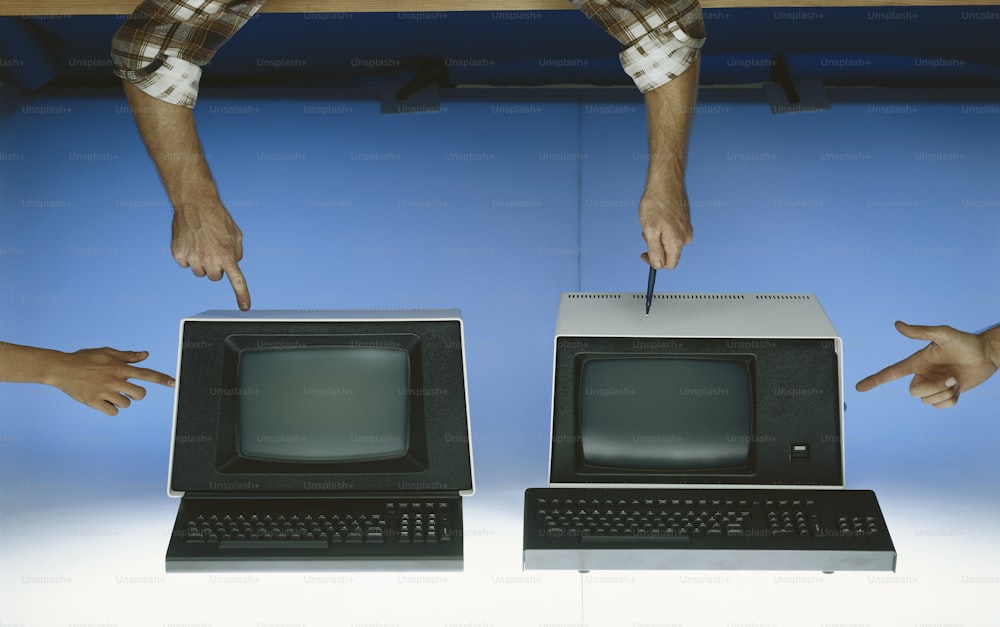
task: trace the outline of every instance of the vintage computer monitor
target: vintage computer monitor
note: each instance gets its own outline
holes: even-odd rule
[[[895,566],[895,554],[881,542],[876,560],[857,542],[826,563],[802,547],[771,545],[790,530],[797,538],[842,536],[846,522],[822,518],[815,508],[822,492],[840,491],[838,499],[875,497],[844,490],[842,342],[815,296],[803,294],[658,294],[647,317],[642,293],[573,293],[562,295],[555,338],[549,488],[528,490],[525,507],[524,563],[526,568],[759,568],[763,567],[837,569]],[[651,508],[617,522],[602,498],[629,500],[723,502],[674,520],[663,508]],[[765,516],[753,527],[749,499],[790,503],[776,512],[779,529]],[[664,550],[631,562],[622,556],[641,547]],[[865,504],[864,532],[876,529],[868,515],[877,503]],[[731,539],[726,548],[707,544],[709,535]],[[606,492],[610,488],[647,489],[641,495]],[[844,513],[852,534],[856,531],[854,513]],[[536,499],[553,500],[560,505],[535,506]],[[879,527],[880,538],[888,539],[888,532]]]
[[[648,317],[630,295],[564,294],[556,331],[552,420],[551,485],[597,484],[672,485],[706,484],[752,486],[799,485],[838,487],[844,486],[841,340],[815,298],[807,295],[716,294],[657,295]]]
[[[166,557],[168,570],[328,570],[461,569],[463,552],[461,497],[473,493],[473,478],[462,318],[458,310],[209,312],[182,320],[169,474],[169,492],[182,498]]]

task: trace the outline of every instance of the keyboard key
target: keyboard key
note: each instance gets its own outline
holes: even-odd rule
[[[239,539],[220,540],[219,545],[219,550],[232,549],[273,549],[277,548],[292,549],[328,549],[329,543],[325,540],[307,540],[301,539],[297,540],[275,539],[247,539],[243,538]]]
[[[683,544],[689,542],[690,539],[686,536],[668,536],[646,535],[582,535],[580,538],[581,543],[587,544],[606,543],[637,544],[654,544],[658,543],[669,544]]]

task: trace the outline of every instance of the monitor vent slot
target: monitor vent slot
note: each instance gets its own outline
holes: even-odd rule
[[[653,300],[743,300],[745,295],[739,294],[653,294]],[[645,300],[645,294],[633,294],[633,300]]]
[[[811,300],[811,296],[807,294],[756,294],[756,300]]]
[[[596,299],[603,300],[620,299],[622,294],[613,293],[572,293],[567,295],[568,299]]]

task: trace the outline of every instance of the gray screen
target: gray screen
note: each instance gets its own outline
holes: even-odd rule
[[[644,469],[694,469],[736,467],[747,464],[752,436],[752,406],[748,364],[741,360],[720,360],[685,358],[591,358],[583,363],[580,394],[580,431],[584,458],[587,463],[602,466]]]
[[[332,346],[282,350],[245,350],[240,355],[238,370],[239,388],[238,437],[242,456],[268,460],[341,462],[392,458],[405,455],[408,445],[408,353],[402,349]]]

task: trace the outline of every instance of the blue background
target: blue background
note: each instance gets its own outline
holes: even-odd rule
[[[656,287],[663,292],[804,292],[816,294],[845,342],[847,487],[876,489],[899,553],[897,574],[845,573],[524,573],[519,569],[522,490],[547,483],[552,343],[559,293],[569,291],[643,291],[647,277],[636,210],[647,166],[644,108],[632,89],[444,89],[441,112],[382,116],[376,89],[237,92],[205,89],[195,115],[222,197],[244,232],[244,270],[256,309],[458,307],[464,314],[477,494],[466,501],[466,572],[446,575],[164,575],[162,560],[177,503],[165,496],[173,392],[150,386],[148,397],[110,419],[43,385],[0,384],[0,620],[7,624],[354,624],[888,625],[991,624],[998,620],[1000,475],[996,462],[1000,381],[992,379],[945,412],[921,406],[899,381],[862,395],[853,391],[854,382],[923,346],[895,332],[894,319],[977,331],[1000,320],[1000,100],[995,92],[961,92],[945,102],[921,92],[839,91],[829,111],[773,116],[766,105],[722,89],[703,91],[692,132],[688,180],[695,234],[676,271],[660,273]],[[229,285],[195,278],[169,255],[171,208],[119,90],[52,90],[28,99],[7,88],[0,127],[0,317],[2,340],[65,350],[102,346],[151,351],[147,366],[174,373],[179,319],[204,310],[236,307]]]

